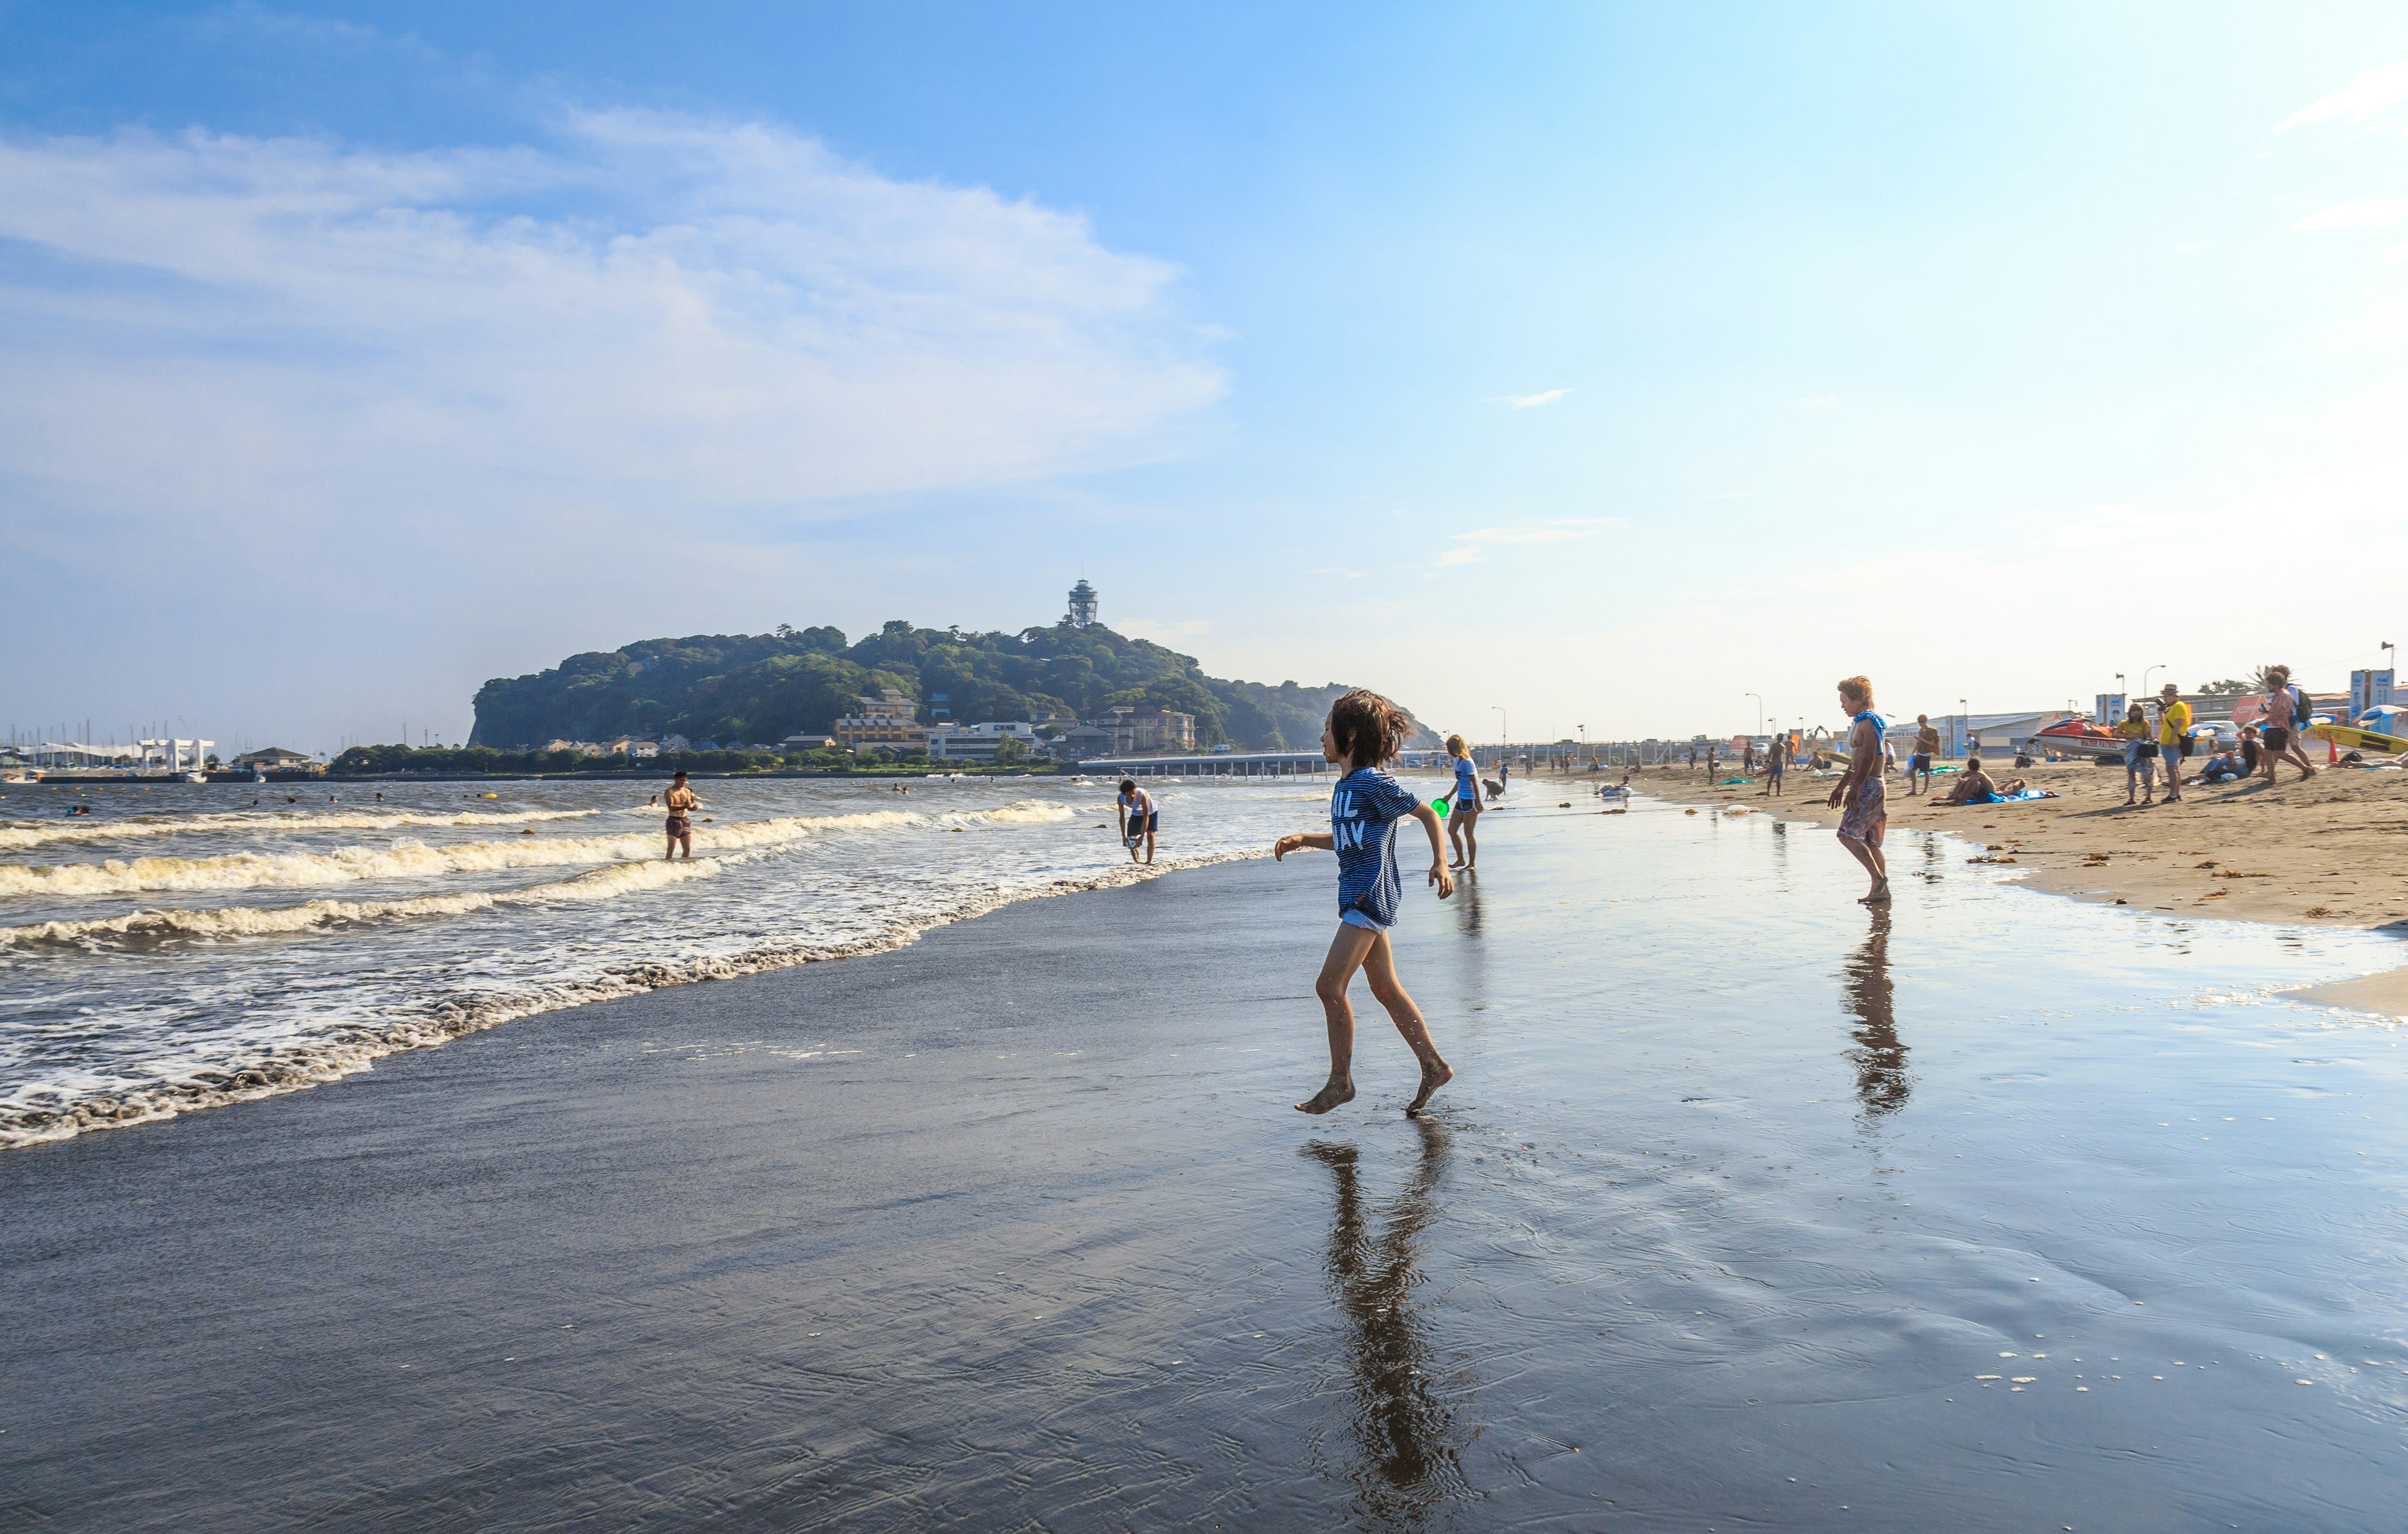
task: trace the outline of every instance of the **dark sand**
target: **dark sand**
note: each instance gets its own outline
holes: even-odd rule
[[[2144,916],[1982,883],[1953,848],[1894,833],[1899,910],[1868,917],[1856,872],[1822,831],[1645,808],[1622,817],[1530,811],[1483,819],[1483,882],[1453,904],[1410,902],[1399,961],[1460,1074],[1428,1121],[1403,1120],[1412,1062],[1375,1011],[1363,1024],[1356,1103],[1317,1122],[1290,1111],[1324,1069],[1311,978],[1334,920],[1328,860],[1233,865],[1010,908],[893,953],[529,1018],[313,1091],[0,1157],[0,1254],[10,1337],[0,1376],[0,1527],[33,1528],[1137,1528],[2395,1529],[2408,1402],[2408,1079],[2389,1030],[2265,992],[2384,967],[2378,939]]]

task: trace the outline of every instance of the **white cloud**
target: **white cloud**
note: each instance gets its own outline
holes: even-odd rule
[[[1800,408],[1812,410],[1831,410],[1839,408],[1841,401],[1838,395],[1826,393],[1815,393],[1801,397],[1797,404]]]
[[[2408,59],[2368,69],[2349,83],[2304,107],[2278,125],[2275,131],[2283,132],[2302,124],[2345,118],[2358,121],[2371,121],[2402,99],[2408,99]]]
[[[2293,224],[2294,230],[2386,227],[2408,220],[2408,198],[2359,200],[2329,206]]]
[[[1620,518],[1557,518],[1536,522],[1482,528],[1448,535],[1458,547],[1445,550],[1433,562],[1433,568],[1458,566],[1481,561],[1490,547],[1568,542],[1592,537],[1602,529],[1626,525]]]
[[[1221,393],[1221,376],[1169,310],[1172,267],[1101,248],[1082,220],[978,189],[887,179],[782,129],[628,111],[576,114],[549,146],[392,154],[309,140],[143,134],[0,142],[0,235],[45,252],[0,278],[0,319],[16,334],[0,364],[0,470],[47,486],[61,499],[179,518],[208,511],[272,515],[277,502],[372,507],[408,484],[418,500],[492,496],[503,479],[681,514],[1002,483],[1145,461],[1177,450],[1181,422]]]
[[[1570,389],[1559,389],[1527,395],[1509,395],[1496,397],[1496,403],[1507,403],[1512,409],[1521,410],[1542,406],[1560,401],[1574,391]]]

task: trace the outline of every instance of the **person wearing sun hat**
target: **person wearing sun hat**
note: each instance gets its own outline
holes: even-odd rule
[[[2158,739],[2168,788],[2165,803],[2180,802],[2181,778],[2179,768],[2188,730],[2192,721],[2192,712],[2188,704],[2181,700],[2176,684],[2169,682],[2161,688],[2157,704]]]

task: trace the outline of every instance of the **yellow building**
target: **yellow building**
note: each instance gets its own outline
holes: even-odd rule
[[[916,704],[895,689],[884,689],[880,698],[859,697],[860,712],[835,719],[832,732],[840,748],[906,751],[924,746],[927,731],[915,721]]]

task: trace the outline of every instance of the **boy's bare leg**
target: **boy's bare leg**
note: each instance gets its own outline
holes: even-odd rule
[[[1406,1110],[1408,1115],[1417,1115],[1436,1090],[1453,1079],[1453,1070],[1438,1052],[1420,1012],[1395,974],[1392,947],[1385,933],[1379,933],[1362,963],[1372,993],[1387,1012],[1422,1068],[1419,1090]]]
[[[1885,859],[1878,845],[1842,834],[1839,839],[1843,846],[1863,865],[1873,880],[1873,885],[1867,897],[1859,898],[1862,903],[1878,903],[1889,898]]]
[[[1332,941],[1314,988],[1324,1006],[1331,1061],[1329,1076],[1324,1087],[1312,1098],[1295,1105],[1299,1112],[1322,1115],[1354,1099],[1356,1093],[1351,1079],[1351,1058],[1354,1033],[1353,1015],[1346,992],[1355,971],[1362,966],[1366,956],[1384,935],[1341,922]]]

